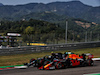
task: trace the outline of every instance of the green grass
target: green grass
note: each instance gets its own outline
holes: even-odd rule
[[[24,63],[29,62],[30,59],[33,58],[42,57],[46,55],[51,55],[51,52],[40,52],[42,53],[38,53],[26,54],[20,54],[14,55],[4,56],[0,56],[0,66],[4,66],[13,65],[19,65]],[[94,55],[94,57],[100,57],[100,47],[96,47],[98,48],[90,48],[84,49],[70,50],[70,51],[75,53],[78,54],[86,53],[90,53]],[[58,52],[64,53],[65,52],[69,50],[64,50],[62,51],[53,51],[57,53]]]

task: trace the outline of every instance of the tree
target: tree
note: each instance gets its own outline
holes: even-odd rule
[[[28,26],[25,30],[25,34],[31,35],[34,31],[34,28],[30,26]]]
[[[34,32],[34,27],[29,26],[25,29],[25,33],[27,36],[29,44],[30,46],[30,42],[32,41],[32,35]]]

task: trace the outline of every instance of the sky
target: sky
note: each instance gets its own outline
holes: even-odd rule
[[[64,2],[62,1],[66,2],[69,1],[73,1],[71,0],[0,0],[0,3],[3,3],[5,5],[17,5],[31,3],[46,3],[44,4],[52,2],[60,1]],[[85,4],[92,6],[100,6],[100,0],[73,0],[75,1],[80,1]]]

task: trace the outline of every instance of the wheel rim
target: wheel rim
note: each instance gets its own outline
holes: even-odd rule
[[[57,63],[56,66],[57,69],[59,69],[63,66],[62,65],[61,63]]]

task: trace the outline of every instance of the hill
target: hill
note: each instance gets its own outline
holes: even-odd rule
[[[62,15],[75,18],[81,18],[88,21],[93,22],[100,23],[100,7],[95,7],[89,6],[84,4],[79,1],[72,1],[68,2],[55,2],[46,4],[40,3],[33,3],[22,5],[18,5],[14,6],[10,5],[11,6],[7,5],[0,7],[0,15],[1,13],[0,18],[2,20],[20,20],[19,16],[20,17],[21,17],[28,15],[34,15],[31,13],[38,13],[38,14],[42,12],[46,12],[55,13],[56,16],[56,14],[58,15]],[[27,17],[23,17],[25,18]]]
[[[58,21],[62,21],[66,19],[67,17],[68,16],[59,15],[55,13],[47,11],[44,12],[36,13],[35,12],[21,17],[20,19],[30,20],[29,19],[31,18],[39,20],[42,20],[55,23]]]
[[[2,2],[1,4],[0,2],[0,6],[3,6]]]

